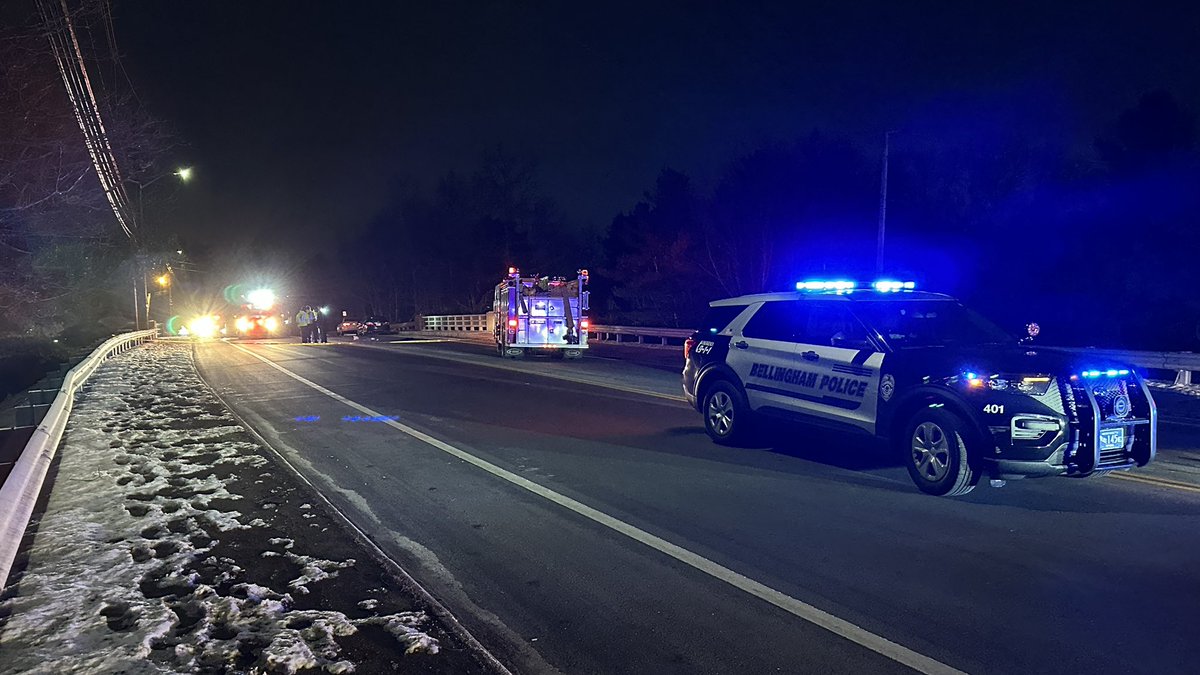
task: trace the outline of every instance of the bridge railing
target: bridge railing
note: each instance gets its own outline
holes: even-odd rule
[[[1200,353],[1190,352],[1160,352],[1133,350],[1120,350],[1089,348],[1075,348],[1036,346],[1037,348],[1081,354],[1086,354],[1099,361],[1105,360],[1132,365],[1136,367],[1176,372],[1175,385],[1192,385],[1192,372],[1200,372]]]
[[[1159,352],[1132,350],[1119,350],[1088,348],[1074,348],[1034,345],[1036,348],[1093,355],[1097,359],[1105,359],[1144,368],[1176,372],[1175,384],[1188,385],[1192,383],[1192,373],[1200,371],[1200,353],[1190,352]],[[692,334],[692,329],[679,328],[607,325],[592,325],[588,330],[590,340],[595,341],[652,347],[675,347]],[[443,333],[448,332],[483,333],[490,332],[494,326],[491,314],[469,315],[434,315],[422,317],[421,325],[423,330]]]
[[[421,330],[435,332],[489,332],[493,326],[489,320],[489,314],[457,314],[455,315],[428,315],[421,317]]]
[[[35,430],[0,489],[0,586],[5,584],[47,473],[65,429],[77,391],[106,359],[157,337],[157,330],[145,330],[116,336],[106,341],[64,376],[62,385],[40,424]]]
[[[683,340],[690,336],[694,331],[690,329],[655,327],[639,327],[604,325],[594,325],[589,328],[589,336],[591,340],[655,347],[672,347],[681,345]]]

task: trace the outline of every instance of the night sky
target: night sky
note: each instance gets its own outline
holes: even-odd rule
[[[1200,19],[1183,4],[1002,2],[981,9],[981,3],[416,2],[174,2],[124,0],[115,3],[118,42],[139,95],[151,112],[171,124],[187,147],[179,150],[178,162],[195,165],[197,179],[180,196],[179,228],[187,240],[199,233],[273,241],[300,251],[330,246],[361,228],[403,189],[428,187],[447,170],[472,171],[486,148],[498,146],[540,160],[542,185],[572,223],[602,226],[637,202],[664,165],[688,172],[702,188],[712,184],[725,161],[773,140],[792,140],[816,128],[850,137],[874,154],[884,130],[933,124],[944,101],[1021,100],[1033,117],[1044,101],[1083,151],[1105,124],[1149,89],[1167,88],[1193,109],[1200,108]]]

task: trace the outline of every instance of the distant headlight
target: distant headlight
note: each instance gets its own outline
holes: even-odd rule
[[[217,333],[218,329],[217,322],[213,316],[201,316],[192,320],[187,327],[188,332],[197,337],[202,338],[213,338]]]
[[[994,391],[1005,391],[1035,396],[1041,396],[1047,393],[1053,381],[1053,377],[1042,375],[999,374],[984,378],[985,386]]]
[[[265,326],[268,331],[276,331],[279,325],[277,319],[274,317],[267,317],[265,321]]]

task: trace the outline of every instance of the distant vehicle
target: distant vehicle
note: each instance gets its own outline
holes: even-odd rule
[[[369,317],[361,320],[357,319],[345,319],[337,326],[336,331],[337,335],[342,336],[346,335],[387,334],[394,332],[390,323],[388,320],[376,317]]]
[[[894,445],[918,489],[933,495],[959,495],[970,492],[985,473],[997,487],[1006,479],[1040,476],[1081,477],[1144,466],[1156,457],[1157,410],[1147,385],[1131,367],[1086,354],[1076,355],[1028,347],[949,296],[916,291],[912,282],[881,281],[862,286],[846,281],[816,281],[799,283],[797,292],[749,295],[712,302],[703,326],[685,342],[682,382],[686,399],[703,415],[706,431],[717,444],[741,444],[752,434],[761,417],[769,416],[874,435]]]
[[[236,317],[234,323],[235,335],[239,337],[256,339],[277,336],[282,323],[277,315],[262,313],[250,313]]]
[[[274,291],[268,288],[260,288],[249,291],[245,296],[245,302],[240,314],[234,317],[234,334],[239,337],[246,338],[264,338],[277,336],[285,322],[275,308],[276,300],[276,295]]]
[[[528,353],[545,352],[560,358],[580,358],[587,347],[587,331],[590,323],[585,313],[588,309],[587,270],[578,270],[575,280],[562,277],[522,276],[518,268],[509,268],[509,274],[495,287],[493,308],[495,317],[494,336],[498,356],[520,358]]]
[[[338,324],[335,331],[338,336],[354,334],[356,335],[361,333],[364,329],[363,322],[355,319],[343,319],[343,321]]]

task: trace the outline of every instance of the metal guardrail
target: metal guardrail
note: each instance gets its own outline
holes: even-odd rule
[[[623,344],[635,344],[643,346],[661,347],[674,346],[669,343],[669,339],[684,339],[692,335],[694,331],[690,329],[652,327],[641,327],[594,325],[589,328],[589,334],[593,340],[617,342]],[[657,339],[658,343],[647,343],[646,338]],[[626,337],[631,337],[636,339],[623,339]]]
[[[1176,371],[1175,385],[1191,385],[1193,372],[1200,372],[1200,353],[1190,352],[1159,352],[1132,350],[1119,350],[1088,348],[1074,348],[1043,346],[1037,348],[1091,355],[1098,359],[1106,359],[1143,368]]]
[[[588,330],[590,340],[653,347],[673,347],[669,340],[682,340],[694,333],[691,329],[602,325],[593,325]],[[420,325],[422,331],[440,333],[490,333],[494,327],[493,319],[490,313],[471,315],[430,315],[421,317]]]
[[[1176,372],[1175,384],[1191,385],[1193,372],[1200,372],[1200,353],[1190,352],[1160,352],[1087,348],[1075,348],[1032,345],[1036,348],[1093,355],[1099,359],[1106,359],[1139,367],[1172,371]],[[594,341],[653,347],[673,347],[669,340],[684,340],[695,331],[686,328],[642,327],[607,325],[592,325],[588,330],[590,339]],[[471,315],[442,315],[422,317],[422,330],[443,333],[466,332],[483,333],[490,332],[493,327],[488,314]]]
[[[65,374],[62,385],[44,418],[27,443],[13,469],[0,488],[0,584],[6,585],[10,571],[48,470],[63,434],[72,408],[76,392],[107,358],[157,337],[157,330],[145,330],[116,336],[103,343],[85,359]]]
[[[430,315],[422,317],[422,330],[440,332],[486,332],[491,330],[487,314],[478,314],[474,315]]]

